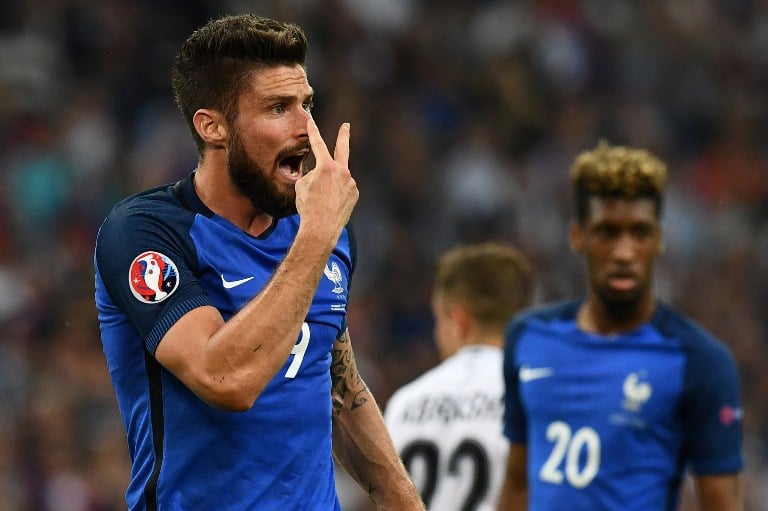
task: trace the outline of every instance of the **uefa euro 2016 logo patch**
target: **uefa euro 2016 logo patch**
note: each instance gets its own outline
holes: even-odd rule
[[[134,296],[140,301],[147,304],[160,302],[166,299],[177,289],[179,281],[178,269],[171,259],[161,253],[153,251],[147,251],[137,256],[131,264],[129,274],[129,286]]]

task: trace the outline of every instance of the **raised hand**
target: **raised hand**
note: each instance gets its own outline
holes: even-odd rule
[[[335,242],[349,219],[359,196],[357,187],[348,167],[350,148],[350,123],[343,123],[339,129],[333,155],[332,157],[313,119],[309,118],[307,122],[307,129],[312,150],[316,163],[315,167],[296,182],[296,204],[302,225],[313,229],[316,234],[323,233]]]

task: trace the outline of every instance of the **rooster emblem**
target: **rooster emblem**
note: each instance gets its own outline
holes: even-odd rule
[[[327,264],[324,269],[324,275],[334,284],[334,288],[332,290],[333,293],[340,294],[344,292],[344,289],[341,285],[343,278],[340,268],[336,262],[330,262],[330,268]]]
[[[637,412],[640,408],[650,397],[652,393],[652,388],[650,384],[646,382],[641,382],[639,374],[633,372],[627,376],[623,384],[623,390],[625,399],[622,403],[623,407],[630,411]]]

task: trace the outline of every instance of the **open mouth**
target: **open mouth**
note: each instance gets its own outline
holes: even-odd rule
[[[304,173],[304,164],[307,159],[309,152],[307,149],[284,156],[278,160],[278,168],[283,175],[294,181],[301,177]]]

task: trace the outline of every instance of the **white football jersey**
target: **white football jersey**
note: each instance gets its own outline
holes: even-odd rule
[[[503,354],[501,348],[485,345],[472,345],[464,348],[415,380],[397,390],[390,399],[385,410],[385,419],[397,450],[429,509],[443,511],[460,510],[495,511],[506,467],[509,443],[503,434]]]

